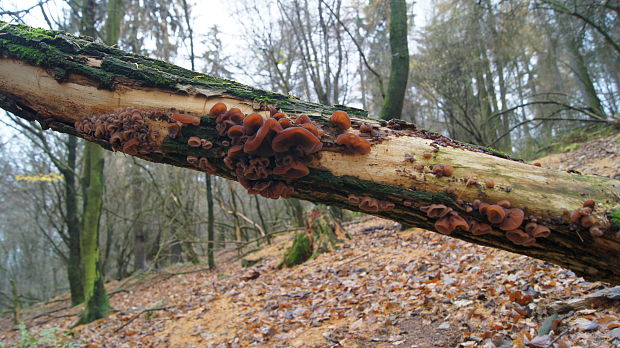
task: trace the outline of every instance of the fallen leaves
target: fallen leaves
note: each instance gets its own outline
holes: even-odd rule
[[[547,347],[551,342],[558,347],[583,346],[609,346],[620,341],[619,304],[615,302],[587,303],[595,308],[575,311],[561,316],[548,312],[551,304],[599,291],[603,284],[586,282],[569,271],[529,258],[474,245],[419,230],[397,232],[395,224],[384,220],[372,219],[347,228],[354,238],[341,249],[318,257],[291,269],[276,270],[282,252],[281,241],[259,252],[264,261],[249,268],[243,268],[237,263],[224,264],[216,271],[206,271],[170,276],[174,268],[134,283],[130,291],[117,294],[110,300],[116,311],[110,317],[73,330],[80,340],[101,346],[174,346],[237,345],[318,347],[339,345],[348,346],[400,346],[523,347]],[[69,330],[73,318],[63,318],[47,324]],[[17,337],[13,331],[1,331],[0,341],[14,342]],[[67,314],[76,309],[67,308],[57,314]],[[11,328],[10,323],[2,322],[2,328]],[[164,306],[166,310],[144,311]]]

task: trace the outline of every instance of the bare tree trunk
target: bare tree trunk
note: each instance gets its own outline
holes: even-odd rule
[[[144,187],[142,179],[141,179],[139,170],[136,166],[132,166],[131,168],[133,176],[131,204],[134,217],[132,229],[134,240],[134,245],[133,249],[134,257],[134,271],[137,271],[146,269],[146,238],[143,214],[143,191]]]
[[[66,221],[68,232],[68,260],[67,269],[72,305],[76,305],[84,302],[84,296],[81,273],[80,242],[80,228],[79,224],[76,181],[77,159],[77,138],[72,135],[68,135],[66,144],[67,152],[67,166],[62,171],[64,179],[65,191],[65,207]]]
[[[260,205],[260,200],[259,202],[258,196],[254,196],[255,200],[257,213],[259,217],[261,226],[262,227],[265,234],[265,237],[268,244],[271,245],[271,236],[270,236],[268,228],[264,220]],[[258,238],[259,236],[257,235],[257,241],[261,241]]]
[[[235,238],[236,242],[238,242],[239,247],[238,251],[241,252],[242,242],[247,239],[244,235],[241,226],[237,212],[237,204],[235,191],[232,187],[233,183],[229,181],[227,182],[231,201],[232,204],[231,209],[232,209],[231,214],[233,217],[234,222]]]
[[[510,159],[492,150],[456,142],[440,135],[423,131],[405,122],[388,122],[362,118],[364,111],[338,106],[353,115],[350,133],[359,134],[371,142],[370,154],[352,155],[334,141],[339,132],[328,120],[335,108],[249,87],[230,81],[192,72],[169,64],[126,53],[82,39],[43,30],[5,24],[0,27],[0,106],[28,120],[36,120],[55,130],[80,135],[111,150],[110,137],[75,130],[75,123],[87,117],[114,114],[119,107],[138,107],[160,115],[146,117],[144,125],[147,137],[143,145],[148,150],[138,153],[127,151],[147,160],[193,169],[198,169],[187,160],[187,156],[204,157],[212,166],[210,173],[230,179],[238,178],[223,162],[229,147],[226,138],[217,135],[215,118],[205,116],[216,103],[223,102],[229,107],[237,107],[244,113],[256,112],[269,117],[268,105],[272,105],[292,115],[307,114],[324,130],[322,149],[308,164],[310,171],[303,177],[285,182],[293,191],[289,196],[358,211],[368,211],[369,207],[358,202],[377,202],[372,214],[427,229],[445,231],[439,218],[428,211],[432,203],[450,209],[449,217],[466,219],[466,227],[451,231],[451,237],[531,256],[569,268],[586,277],[620,284],[620,209],[620,181],[603,177],[582,175],[545,169]],[[538,225],[549,229],[549,236],[537,238],[526,245],[516,243],[509,233],[480,209],[482,203],[507,205],[505,200],[510,201],[512,212],[524,215],[518,227]],[[174,128],[171,108],[198,116],[199,124],[183,126],[181,135],[173,136]],[[209,150],[188,145],[189,136],[198,136],[213,145]],[[372,138],[359,132],[362,122],[373,125]],[[482,224],[491,226],[487,234],[471,233]],[[594,210],[580,210],[587,200],[595,201]],[[441,176],[441,166],[452,166],[449,175]]]
[[[390,47],[392,56],[390,73],[387,92],[381,113],[382,119],[400,119],[402,111],[406,89],[409,71],[409,55],[407,39],[407,6],[405,0],[391,0],[390,17]]]
[[[207,201],[207,215],[208,220],[207,235],[207,255],[208,265],[209,269],[214,269],[215,267],[214,251],[215,245],[214,222],[213,203],[212,185],[211,174],[205,174],[206,179]]]

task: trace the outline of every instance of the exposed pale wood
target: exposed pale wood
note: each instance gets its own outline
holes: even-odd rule
[[[255,109],[250,102],[222,96],[222,91],[210,90],[188,86],[178,85],[179,90],[187,90],[188,96],[160,89],[140,87],[129,81],[119,81],[114,91],[98,88],[96,81],[72,73],[60,89],[59,82],[44,69],[26,64],[17,60],[4,58],[0,66],[0,89],[4,92],[19,96],[23,102],[36,107],[35,111],[43,117],[49,116],[68,121],[76,121],[81,117],[112,112],[121,107],[159,108],[166,109],[173,108],[186,111],[198,115],[205,115],[212,106],[219,102],[223,102],[240,108],[244,113],[258,112],[268,116],[268,112]],[[89,60],[89,65],[96,66],[91,64],[93,60]]]
[[[620,192],[620,182],[611,183],[603,177],[590,176],[588,185],[584,185],[582,176],[533,166],[526,163],[503,159],[487,154],[450,147],[441,147],[437,153],[432,152],[431,140],[413,137],[393,137],[388,140],[373,146],[372,151],[368,156],[358,156],[352,161],[351,156],[330,152],[323,153],[319,165],[337,175],[353,175],[361,179],[379,183],[432,192],[441,192],[450,187],[456,188],[460,199],[467,201],[482,199],[489,202],[495,202],[505,199],[520,207],[528,207],[533,213],[543,216],[557,213],[563,209],[574,210],[581,207],[584,199],[593,199],[600,203],[609,197],[609,189]],[[427,165],[442,164],[449,164],[455,167],[455,173],[449,178],[438,178],[433,175],[419,173],[414,167],[419,164]],[[493,179],[495,184],[493,189],[465,185],[466,178],[476,178],[483,184],[486,179]],[[416,161],[411,163],[404,161],[405,154],[415,155]],[[427,159],[422,158],[422,153],[433,153],[433,158]],[[511,188],[509,194],[502,189]]]

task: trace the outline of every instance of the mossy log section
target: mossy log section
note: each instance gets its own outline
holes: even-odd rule
[[[37,121],[53,130],[83,136],[76,131],[73,123],[83,117],[112,113],[123,107],[165,110],[176,109],[201,117],[199,126],[184,126],[181,137],[168,138],[167,123],[156,119],[148,120],[150,143],[159,145],[158,151],[137,155],[146,160],[194,169],[186,160],[187,155],[206,157],[217,167],[217,175],[232,179],[236,177],[221,161],[226,147],[217,137],[214,120],[206,114],[215,103],[224,102],[229,107],[238,107],[245,113],[256,112],[268,116],[268,104],[292,115],[307,114],[325,130],[324,147],[311,163],[310,174],[289,183],[294,189],[293,197],[359,211],[359,207],[348,199],[349,195],[375,198],[395,205],[374,215],[434,231],[434,220],[427,217],[419,208],[434,203],[449,206],[462,216],[484,222],[486,217],[471,209],[471,202],[477,199],[491,204],[505,199],[526,212],[526,220],[534,217],[552,230],[549,238],[538,238],[535,244],[527,247],[514,244],[505,237],[505,232],[496,228],[489,234],[477,235],[459,230],[452,232],[452,237],[533,257],[566,267],[587,278],[620,284],[620,240],[613,216],[619,215],[620,180],[545,169],[512,159],[493,150],[455,142],[436,134],[418,130],[414,125],[401,122],[369,119],[363,110],[339,106],[329,106],[306,102],[294,97],[253,88],[231,81],[193,72],[176,66],[95,43],[92,39],[0,22],[0,107],[28,120]],[[348,155],[334,141],[336,132],[327,119],[337,109],[345,110],[352,118],[352,133],[358,134],[362,121],[374,126],[371,152],[367,155]],[[586,228],[570,223],[570,213],[581,207],[588,198],[597,202],[592,214],[605,234],[593,238]],[[208,150],[187,146],[187,140],[192,134],[211,141],[216,145]],[[452,176],[436,177],[429,168],[437,164],[454,166]],[[86,137],[108,149],[111,145],[102,139]],[[488,189],[484,182],[490,179],[496,184]],[[469,178],[477,178],[476,185]]]

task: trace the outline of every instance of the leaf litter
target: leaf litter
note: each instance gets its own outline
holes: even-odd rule
[[[605,283],[587,282],[568,270],[526,257],[471,244],[419,229],[400,231],[397,224],[376,218],[348,226],[348,232],[354,236],[338,250],[318,257],[294,268],[280,270],[276,268],[290,239],[283,237],[250,258],[263,257],[264,262],[249,269],[241,267],[239,262],[223,263],[215,272],[181,265],[126,284],[126,291],[114,294],[110,301],[113,308],[110,317],[73,329],[74,335],[91,347],[130,346],[161,347],[243,346],[298,347],[356,346],[361,347],[430,347],[434,346],[489,347],[513,346],[518,347],[610,347],[620,342],[620,306],[617,300],[593,303],[592,307],[557,316],[547,310],[551,304],[591,293],[606,287]],[[58,301],[50,305],[32,308],[24,316],[26,324],[34,331],[52,327],[69,330],[76,317],[61,317],[79,312],[80,307],[61,310],[54,313],[57,318],[40,325],[41,318],[31,319],[38,313],[49,311],[55,306],[67,306],[68,302]],[[0,342],[16,342],[18,335],[8,317],[0,323]],[[108,290],[120,287],[120,282],[108,283]],[[138,314],[150,308],[160,309]]]

